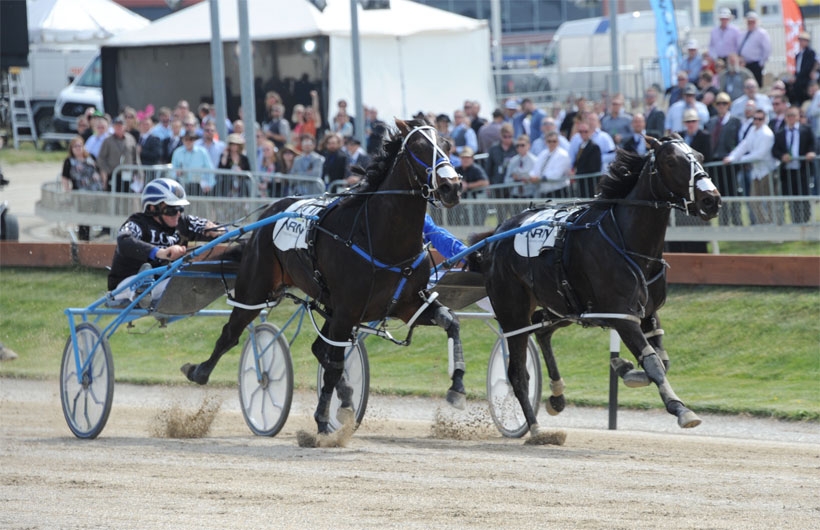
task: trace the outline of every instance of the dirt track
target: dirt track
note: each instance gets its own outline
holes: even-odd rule
[[[72,437],[62,417],[56,383],[0,379],[0,528],[241,528],[672,528],[820,528],[820,448],[816,426],[759,422],[763,430],[754,434],[754,421],[743,426],[751,432],[747,439],[678,432],[619,431],[569,427],[565,446],[524,446],[521,440],[502,439],[484,420],[479,403],[462,417],[449,416],[466,440],[431,438],[435,402],[373,396],[365,421],[346,449],[299,449],[295,431],[314,428],[308,414],[313,396],[299,396],[284,431],[274,438],[252,437],[238,409],[235,391],[117,385],[110,422],[97,440],[83,442]],[[151,437],[159,410],[172,404],[195,407],[208,394],[225,400],[207,438],[181,440]],[[566,426],[581,409],[568,409],[549,426]],[[661,414],[656,420],[673,426],[674,418]],[[768,441],[762,438],[801,440],[796,442]],[[710,417],[703,427],[722,418]]]

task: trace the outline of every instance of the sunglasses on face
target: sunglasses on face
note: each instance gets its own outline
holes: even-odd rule
[[[175,216],[184,212],[184,207],[180,206],[165,206],[162,210],[162,214],[166,216]]]
[[[527,147],[527,144],[517,144],[516,147]]]

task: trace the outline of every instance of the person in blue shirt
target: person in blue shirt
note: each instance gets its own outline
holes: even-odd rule
[[[466,249],[468,247],[447,230],[437,225],[429,214],[425,214],[423,233],[423,239],[424,243],[431,243],[435,249],[447,259],[451,258]]]

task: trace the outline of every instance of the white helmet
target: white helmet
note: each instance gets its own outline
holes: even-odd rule
[[[185,189],[176,181],[169,178],[161,178],[152,181],[145,186],[141,197],[143,212],[147,211],[149,205],[157,205],[161,203],[171,206],[184,206],[190,204],[186,197]]]

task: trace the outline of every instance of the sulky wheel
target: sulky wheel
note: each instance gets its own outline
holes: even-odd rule
[[[62,358],[60,381],[60,391],[63,413],[69,427],[75,436],[82,439],[95,439],[105,426],[112,406],[114,385],[114,371],[112,354],[107,339],[102,336],[100,330],[92,323],[82,322],[75,328],[76,350],[71,335],[67,341]]]
[[[487,375],[487,397],[492,418],[496,426],[503,436],[511,438],[520,438],[528,432],[529,428],[519,403],[507,378],[508,352],[504,339],[500,336],[494,346],[490,356]],[[529,376],[528,398],[535,414],[537,415],[540,402],[542,383],[542,376],[539,352],[531,337],[527,344],[526,366]]]
[[[248,426],[254,434],[262,436],[275,436],[285,424],[289,414],[293,395],[293,367],[288,343],[277,327],[270,323],[262,323],[252,327],[250,334],[243,347],[239,365],[239,395],[243,416]]]
[[[363,338],[354,346],[348,347],[345,352],[344,379],[353,388],[353,401],[355,412],[355,426],[359,425],[363,419],[367,406],[369,391],[369,361]],[[333,392],[330,407],[330,415],[329,427],[332,432],[338,430],[342,424],[337,417],[337,412],[341,404],[337,392]],[[317,393],[320,393],[323,385],[324,369],[320,364],[317,373]]]

